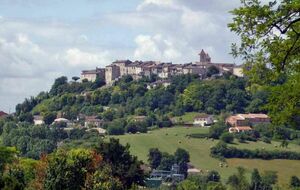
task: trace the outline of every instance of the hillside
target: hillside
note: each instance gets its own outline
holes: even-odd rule
[[[169,169],[175,162],[174,152],[182,151],[189,155],[181,167],[183,172],[187,172],[187,160],[190,160],[191,164],[205,172],[214,170],[220,173],[223,183],[230,176],[235,173],[238,166],[246,167],[246,173],[248,177],[255,167],[262,172],[271,170],[278,172],[279,185],[286,185],[289,181],[291,176],[298,175],[299,144],[300,132],[289,125],[279,125],[272,123],[251,124],[251,130],[247,132],[231,134],[227,132],[229,127],[225,122],[225,118],[236,113],[268,113],[265,108],[268,104],[269,92],[263,87],[253,90],[249,85],[249,81],[244,78],[239,78],[229,74],[204,80],[194,75],[180,75],[170,78],[169,85],[164,85],[156,78],[143,78],[135,81],[131,76],[125,76],[111,86],[106,86],[99,78],[94,82],[84,81],[80,82],[70,81],[65,77],[57,78],[49,92],[41,92],[38,96],[27,99],[16,107],[16,115],[0,121],[0,125],[3,130],[2,137],[2,145],[16,147],[22,157],[37,159],[44,154],[54,154],[59,150],[71,150],[81,148],[89,150],[99,146],[103,139],[108,139],[103,132],[100,136],[99,131],[92,129],[97,128],[105,129],[109,137],[120,139],[121,144],[131,146],[130,152],[145,163],[149,164],[147,156],[150,148],[156,148],[169,154],[164,154],[166,161],[165,169]],[[224,154],[218,157],[212,157],[210,148],[219,146],[220,142],[225,143],[242,151],[249,150],[254,150],[251,159],[240,159],[238,155],[232,154],[226,160],[227,167],[220,167],[220,160],[224,160]],[[208,128],[193,127],[187,128],[182,126],[192,126],[195,116],[206,115],[213,117],[214,123]],[[256,149],[260,151],[269,151],[268,154],[273,155],[272,160],[264,160],[254,159],[260,156]],[[275,159],[283,155],[287,155],[283,160]],[[286,164],[293,164],[293,167],[286,167]],[[195,137],[186,137],[192,133]],[[270,167],[275,163],[277,167]],[[290,151],[288,155],[285,151]]]
[[[220,160],[210,157],[210,148],[218,143],[218,140],[191,138],[187,138],[187,135],[194,134],[204,134],[208,133],[208,128],[187,128],[179,126],[179,127],[154,130],[147,134],[135,134],[120,136],[111,136],[120,139],[120,142],[125,145],[126,143],[130,144],[130,151],[140,159],[147,163],[148,163],[148,150],[151,148],[158,148],[164,152],[173,153],[178,148],[182,148],[186,150],[190,153],[191,160],[191,164],[195,166],[195,167],[204,171],[209,170],[214,170],[219,171],[224,181],[236,171],[236,167],[241,166],[246,168],[249,176],[253,169],[256,168],[263,172],[271,170],[278,172],[279,180],[280,185],[288,184],[291,176],[296,175],[300,176],[298,171],[300,170],[300,162],[295,160],[271,160],[249,159],[226,159],[229,167],[219,167]],[[272,142],[272,144],[268,144],[260,141],[254,142],[241,143],[237,142],[232,146],[249,149],[260,149],[263,147],[267,150],[283,150],[279,146],[281,142]],[[290,144],[288,150],[292,151],[300,152],[300,146],[298,145]]]
[[[159,124],[160,119],[162,122],[164,116],[170,117],[179,116],[187,112],[203,112],[216,115],[222,112],[234,113],[255,112],[264,112],[262,106],[266,103],[267,93],[263,90],[256,92],[247,91],[247,80],[228,75],[212,80],[201,80],[193,75],[180,75],[170,79],[170,85],[166,87],[162,85],[155,87],[150,86],[157,80],[154,78],[145,78],[135,81],[129,76],[124,77],[111,87],[106,87],[100,79],[93,82],[68,82],[66,77],[61,77],[55,80],[54,84],[49,92],[42,92],[36,97],[27,98],[23,103],[16,106],[16,114],[21,121],[25,121],[32,122],[32,115],[48,116],[54,114],[72,121],[76,120],[80,114],[90,116],[96,116],[106,122],[110,122],[117,119],[125,119],[130,116],[135,115],[146,115],[152,118],[151,124]]]

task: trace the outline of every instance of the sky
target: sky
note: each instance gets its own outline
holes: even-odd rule
[[[26,97],[35,96],[42,91],[48,91],[56,78],[62,76],[66,76],[70,79],[74,76],[80,76],[81,70],[99,67],[104,67],[113,61],[119,59],[141,60],[145,61],[150,60],[178,63],[184,63],[197,61],[199,52],[203,49],[209,53],[213,62],[227,62],[240,64],[230,54],[231,43],[237,42],[238,38],[235,34],[230,32],[226,25],[231,21],[230,10],[239,6],[239,0],[118,0],[0,0],[0,110],[13,113],[16,104],[23,102]]]

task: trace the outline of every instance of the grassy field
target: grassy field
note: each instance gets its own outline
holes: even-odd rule
[[[267,161],[263,160],[235,159],[228,159],[228,168],[223,168],[219,167],[220,161],[210,157],[210,147],[214,146],[218,141],[203,139],[187,138],[186,135],[196,133],[208,133],[208,128],[199,128],[195,127],[193,128],[176,127],[172,128],[166,128],[152,131],[146,134],[134,134],[119,136],[112,136],[119,139],[122,144],[129,143],[131,147],[130,149],[131,153],[137,156],[147,164],[147,156],[149,148],[159,148],[162,152],[174,153],[177,148],[183,148],[189,151],[192,164],[199,169],[206,170],[216,170],[220,172],[224,181],[227,177],[235,172],[237,166],[242,166],[246,168],[249,174],[253,168],[257,168],[261,171],[269,170],[278,171],[279,179],[279,183],[282,185],[288,182],[291,175],[298,175],[300,178],[300,161],[282,160],[277,160]],[[251,142],[242,144],[237,143],[233,145],[242,148],[254,149],[263,147],[267,150],[272,150],[276,149],[275,145],[280,144],[276,142],[271,144],[267,144],[262,142]],[[300,152],[300,146],[290,144],[288,150]]]
[[[195,116],[199,115],[199,113],[197,112],[188,112],[184,114],[184,115],[176,117],[174,117],[177,121],[188,122],[193,122]]]

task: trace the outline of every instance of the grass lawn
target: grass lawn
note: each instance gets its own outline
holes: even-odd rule
[[[146,134],[134,134],[119,136],[111,136],[119,139],[122,144],[129,143],[131,147],[130,150],[132,154],[138,156],[139,159],[147,163],[147,156],[149,148],[159,148],[162,152],[174,153],[177,148],[182,148],[187,150],[190,154],[192,164],[199,169],[206,170],[215,170],[219,171],[224,180],[225,180],[236,171],[236,166],[244,166],[250,173],[253,168],[257,168],[262,171],[267,170],[271,170],[278,171],[279,179],[279,183],[282,184],[288,183],[291,175],[298,175],[300,178],[300,161],[280,160],[275,160],[267,161],[263,160],[237,159],[228,159],[228,168],[223,168],[219,167],[220,161],[210,157],[210,147],[214,146],[219,141],[215,141],[203,139],[187,138],[186,135],[196,133],[207,133],[209,129],[205,128],[193,127],[190,128],[179,127],[167,128],[152,131]],[[252,149],[265,147],[265,149],[271,150],[276,149],[274,145],[261,142],[252,142],[248,143],[232,145],[241,148],[247,148]],[[300,146],[290,144],[287,150],[300,151]]]
[[[183,122],[192,122],[194,121],[194,117],[200,114],[201,113],[195,112],[188,112],[184,114],[184,115],[176,117],[173,117],[177,119],[177,121],[181,121],[180,120]]]

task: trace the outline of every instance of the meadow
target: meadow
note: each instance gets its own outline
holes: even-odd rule
[[[208,133],[208,128],[192,127],[187,128],[185,127],[174,127],[172,128],[165,128],[151,131],[146,134],[128,134],[120,136],[111,136],[119,139],[122,144],[129,143],[131,153],[147,164],[147,156],[149,148],[159,148],[159,150],[163,152],[174,153],[177,148],[182,148],[187,150],[190,154],[190,158],[192,165],[199,169],[206,171],[207,170],[217,170],[221,175],[223,179],[224,183],[228,177],[236,171],[236,167],[241,166],[247,169],[248,176],[250,176],[250,172],[255,168],[256,168],[263,172],[267,170],[278,171],[278,176],[279,184],[283,185],[288,183],[292,175],[298,175],[300,178],[300,161],[292,160],[271,160],[245,159],[227,159],[228,167],[219,167],[220,160],[210,157],[210,148],[219,142],[216,140],[192,138],[188,138],[187,135],[191,134]],[[282,149],[278,146],[280,142],[272,142],[272,144],[267,144],[260,141],[258,142],[254,142],[240,143],[236,142],[230,146],[235,146],[239,148],[245,148],[249,149],[264,148],[267,150]],[[291,143],[288,148],[283,150],[300,151],[300,146]]]

